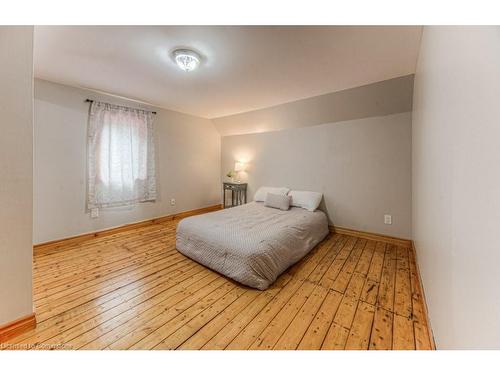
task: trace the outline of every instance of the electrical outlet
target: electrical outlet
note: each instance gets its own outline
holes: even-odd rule
[[[384,224],[388,225],[392,225],[392,215],[385,214],[384,217]]]
[[[175,206],[176,202],[175,198],[171,198],[170,201],[171,206]]]
[[[94,219],[99,217],[99,209],[97,208],[92,208],[90,211],[90,217]]]

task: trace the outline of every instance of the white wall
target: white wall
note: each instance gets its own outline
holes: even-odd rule
[[[33,68],[33,27],[12,27],[0,26],[0,158],[0,326],[33,313],[32,293],[32,176],[33,154],[32,150],[33,134],[33,88],[32,84]]]
[[[500,75],[500,27],[425,27],[415,79],[413,130],[413,233],[427,301],[431,323],[438,348],[500,348],[500,273],[498,269],[500,262]]]
[[[391,114],[407,112],[412,110],[413,80],[413,75],[407,75],[358,87],[304,99],[266,108],[213,119],[214,124],[222,136],[256,133],[318,125],[323,124],[364,118],[385,116]]]
[[[86,187],[86,139],[89,104],[83,101],[88,98],[137,107],[146,107],[134,102],[130,102],[84,90],[35,79],[35,125],[34,224],[34,243],[40,243],[170,214],[220,203],[220,137],[211,121],[163,109],[147,107],[157,112],[154,127],[156,142],[159,200],[154,203],[143,203],[131,208],[118,208],[101,210],[99,219],[91,219],[85,211]],[[176,207],[170,206],[170,198],[176,198]]]
[[[321,191],[324,195],[325,203],[322,207],[328,214],[331,221],[337,226],[407,238],[411,237],[411,112],[353,120],[264,133],[222,137],[222,175],[234,168],[234,161],[239,160],[248,162],[247,171],[241,176],[249,182],[249,200],[259,186],[287,186],[294,189]],[[384,225],[383,214],[393,214],[393,225]]]

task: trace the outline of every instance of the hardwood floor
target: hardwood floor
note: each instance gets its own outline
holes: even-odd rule
[[[431,344],[414,255],[411,249],[340,234],[332,234],[301,261],[288,270],[265,292],[242,286],[188,259],[174,249],[177,219],[61,247],[37,250],[34,259],[34,297],[38,327],[1,345],[5,349],[260,349],[431,349]]]

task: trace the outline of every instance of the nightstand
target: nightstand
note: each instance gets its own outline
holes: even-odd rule
[[[247,183],[239,183],[223,182],[223,204],[224,208],[227,208],[247,203]],[[226,191],[231,191],[231,205],[226,205]]]

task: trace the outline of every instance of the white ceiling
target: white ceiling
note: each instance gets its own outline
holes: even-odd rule
[[[414,73],[422,28],[417,26],[358,27],[350,26],[322,27],[300,26],[92,26],[38,26],[35,30],[35,77],[70,85],[89,88],[147,102],[157,106],[209,118],[218,117],[257,109]],[[203,61],[199,69],[188,73],[179,70],[168,55],[175,47],[191,47],[202,55]]]

